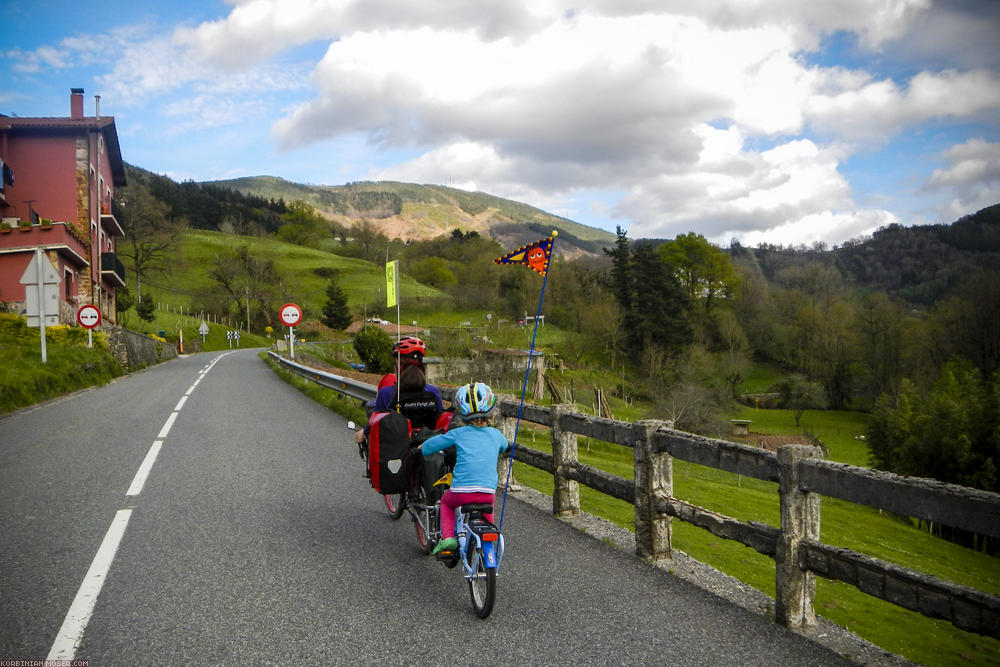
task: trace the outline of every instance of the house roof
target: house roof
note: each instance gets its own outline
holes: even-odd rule
[[[123,188],[127,183],[114,116],[73,118],[69,117],[11,117],[0,114],[0,131],[6,131],[24,129],[87,130],[97,130],[102,132],[105,138],[114,186]]]

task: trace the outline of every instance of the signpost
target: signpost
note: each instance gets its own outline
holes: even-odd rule
[[[294,361],[294,326],[301,321],[302,311],[300,307],[294,303],[287,303],[280,308],[279,315],[280,319],[285,325],[289,327],[289,340],[290,358]]]
[[[198,333],[202,336],[204,344],[206,341],[206,337],[210,330],[209,327],[205,321],[202,321],[198,331]]]
[[[87,329],[88,337],[88,347],[92,348],[92,330],[100,324],[101,320],[101,313],[98,307],[90,304],[79,307],[77,314],[77,322],[83,327]]]
[[[59,324],[59,299],[58,290],[60,281],[59,276],[52,264],[44,255],[42,249],[37,248],[32,259],[20,279],[20,284],[25,285],[25,294],[28,326],[36,326],[40,327],[41,357],[42,363],[47,363],[46,336],[46,326],[54,326]]]
[[[237,330],[231,330],[227,332],[227,340],[229,340],[229,346],[232,350],[232,342],[234,339],[237,343],[237,348],[239,345],[240,332]]]

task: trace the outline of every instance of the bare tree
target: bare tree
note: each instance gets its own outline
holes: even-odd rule
[[[127,188],[121,195],[122,225],[125,232],[123,242],[119,247],[119,252],[131,259],[138,283],[136,298],[137,304],[142,302],[141,281],[154,267],[165,259],[186,227],[184,220],[170,215],[170,207],[164,202],[152,195],[146,187],[141,184],[135,184]]]

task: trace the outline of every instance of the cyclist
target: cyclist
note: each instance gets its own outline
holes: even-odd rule
[[[500,453],[511,447],[504,435],[490,424],[496,398],[490,387],[484,383],[476,382],[457,389],[452,402],[457,414],[467,425],[427,439],[418,449],[426,456],[453,446],[456,450],[456,460],[451,487],[442,496],[440,514],[442,539],[433,550],[433,554],[456,549],[458,545],[455,536],[455,509],[465,503],[488,503],[492,505],[498,483],[497,460]],[[488,521],[493,522],[493,513],[483,515]]]
[[[387,378],[392,378],[392,373],[384,377],[374,401],[370,408],[372,414],[394,410],[401,413],[409,419],[414,430],[424,426],[433,429],[439,416],[444,410],[443,404],[438,387],[426,383],[423,360],[425,349],[423,341],[414,337],[403,337],[395,344],[393,352],[397,359],[396,366],[399,380],[390,384]],[[356,441],[360,444],[364,441],[370,429],[370,424],[355,434]]]

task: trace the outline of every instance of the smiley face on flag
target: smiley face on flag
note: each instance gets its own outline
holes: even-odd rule
[[[529,267],[541,275],[545,277],[551,256],[553,238],[548,238],[522,247],[495,260],[496,264],[521,264]]]

